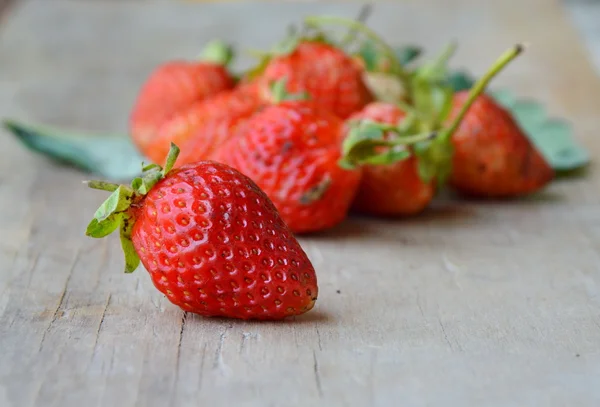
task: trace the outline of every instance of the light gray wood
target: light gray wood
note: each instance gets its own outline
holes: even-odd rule
[[[265,406],[295,405],[352,406],[598,406],[600,402],[600,216],[599,176],[594,167],[587,179],[556,183],[540,196],[513,203],[471,203],[440,199],[424,216],[397,222],[354,218],[324,236],[300,239],[317,269],[321,293],[315,309],[302,317],[279,323],[259,323],[204,318],[182,313],[154,289],[144,269],[124,276],[117,238],[95,241],[83,236],[86,224],[105,194],[88,190],[80,182],[88,176],[34,156],[2,132],[0,146],[0,406],[191,406],[208,405]],[[359,4],[251,4],[197,5],[163,2],[35,1],[20,2],[0,28],[0,114],[77,128],[123,132],[135,91],[155,64],[170,57],[194,55],[213,34],[248,46],[267,47],[294,17],[319,12],[354,16]],[[419,42],[436,51],[453,37],[462,43],[456,58],[480,74],[496,56],[515,41],[528,40],[533,46],[498,79],[497,85],[509,86],[519,94],[545,100],[553,113],[572,119],[579,137],[597,159],[600,147],[598,138],[600,85],[574,30],[568,24],[560,6],[550,1],[426,1],[378,5],[371,22],[381,33],[400,42]]]

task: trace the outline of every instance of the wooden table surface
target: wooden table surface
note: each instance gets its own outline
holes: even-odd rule
[[[92,240],[83,236],[86,224],[105,195],[85,188],[80,182],[88,176],[37,157],[2,132],[0,144],[0,406],[201,406],[219,405],[252,406],[308,405],[337,406],[600,406],[600,177],[593,166],[587,178],[557,182],[538,196],[512,203],[475,203],[441,199],[423,216],[399,222],[353,218],[324,236],[300,239],[319,273],[320,297],[314,310],[300,318],[275,324],[203,318],[181,312],[157,292],[143,268],[131,275],[124,275],[118,239]],[[195,55],[205,41],[216,35],[245,46],[266,47],[297,16],[322,12],[354,16],[359,4],[188,4],[172,2],[32,0],[18,3],[0,26],[0,115],[83,129],[114,131],[125,130],[128,110],[143,79],[156,64],[170,57]],[[498,78],[496,85],[510,87],[520,96],[544,100],[553,114],[573,120],[578,136],[597,160],[600,152],[600,85],[578,37],[557,2],[545,0],[428,1],[378,4],[370,22],[386,37],[439,49],[452,37],[462,43],[456,58],[480,74],[499,53],[514,42],[526,40],[533,46]]]

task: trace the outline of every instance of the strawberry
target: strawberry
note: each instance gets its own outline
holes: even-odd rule
[[[460,103],[448,120],[454,101],[453,92],[437,82],[440,68],[437,64],[444,61],[445,57],[431,64],[424,65],[412,78],[414,106],[402,104],[402,108],[382,102],[372,104],[349,119],[347,123],[347,135],[343,144],[343,157],[339,164],[346,168],[363,167],[363,178],[353,207],[361,212],[378,215],[413,215],[425,209],[435,194],[437,188],[445,183],[452,173],[452,167],[462,165],[460,156],[454,156],[453,134],[461,123],[471,105],[483,91],[491,79],[509,62],[522,52],[522,46],[516,46],[502,55],[485,76],[479,80],[469,93],[467,99],[457,99]],[[462,150],[472,153],[467,144]]]
[[[352,206],[353,210],[363,213],[384,216],[391,216],[412,215],[420,212],[425,209],[435,194],[435,186],[433,182],[426,182],[419,176],[418,161],[415,155],[408,158],[388,164],[372,165],[364,165],[362,178],[359,189]],[[355,121],[369,121],[392,126],[399,125],[406,115],[399,107],[391,103],[373,102],[360,111],[349,118],[348,123]],[[384,137],[392,139],[395,135],[387,131]]]
[[[186,311],[209,317],[214,316],[247,319],[275,320],[307,312],[314,306],[318,292],[316,275],[312,264],[269,198],[252,180],[229,166],[211,161],[202,161],[172,169],[180,149],[172,145],[164,169],[155,164],[145,167],[143,177],[134,179],[130,186],[94,181],[89,182],[90,187],[114,192],[96,212],[86,231],[87,236],[101,238],[119,229],[125,257],[125,271],[131,273],[142,263],[148,272],[156,288],[167,297],[169,301]]]
[[[272,200],[285,221],[295,233],[315,232],[332,227],[344,219],[357,189],[361,175],[360,170],[346,170],[336,165],[341,156],[340,147],[343,135],[343,121],[328,110],[307,100],[285,100],[266,107],[251,118],[236,138],[231,138],[216,151],[212,158],[234,167],[254,180]]]
[[[452,137],[454,149],[453,168],[450,184],[460,192],[473,196],[493,198],[514,197],[534,192],[542,188],[554,178],[554,172],[541,154],[523,132],[511,114],[488,95],[481,95],[476,99]],[[454,96],[452,117],[456,116],[469,95],[463,91]]]
[[[265,101],[272,102],[271,87],[273,83],[285,78],[287,82],[288,92],[295,93],[307,92],[316,105],[331,111],[340,117],[345,118],[354,112],[359,110],[374,98],[363,81],[363,70],[359,64],[341,49],[325,42],[306,39],[301,39],[294,46],[282,53],[277,54],[268,61],[256,79]]]
[[[205,60],[196,62],[180,60],[176,60],[161,64],[151,73],[142,86],[132,108],[129,121],[130,137],[142,153],[156,162],[163,162],[169,147],[169,142],[159,150],[155,150],[153,143],[158,136],[158,130],[169,121],[190,121],[187,117],[194,114],[186,111],[198,103],[223,91],[233,88],[235,82],[222,62],[227,60],[215,62]],[[208,52],[215,50],[209,46]]]
[[[261,102],[257,94],[257,88],[253,85],[242,85],[200,102],[195,103],[178,113],[158,127],[154,140],[146,146],[146,155],[154,162],[160,162],[166,155],[171,142],[182,146],[181,153],[177,165],[182,165],[206,159],[223,141],[234,134],[237,128],[261,106]]]

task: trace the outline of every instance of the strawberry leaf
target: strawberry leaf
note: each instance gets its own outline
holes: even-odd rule
[[[558,173],[570,172],[587,166],[591,160],[589,152],[575,139],[572,127],[567,121],[549,117],[543,105],[533,100],[519,100],[508,90],[492,92],[492,96],[502,105],[508,109],[529,138]]]
[[[89,173],[95,174],[108,179],[118,181],[132,178],[140,174],[140,162],[142,158],[128,137],[124,135],[107,135],[75,133],[61,129],[29,124],[14,120],[4,120],[3,127],[11,133],[28,148],[55,161],[69,165]]]
[[[420,56],[422,52],[422,48],[417,46],[411,45],[408,45],[400,47],[394,49],[396,57],[399,63],[403,65],[407,65],[412,62]]]

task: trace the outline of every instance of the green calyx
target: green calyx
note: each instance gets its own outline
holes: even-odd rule
[[[180,151],[176,145],[172,143],[164,168],[156,164],[142,165],[142,176],[132,180],[131,185],[119,185],[102,181],[88,181],[87,183],[90,188],[112,192],[111,194],[95,212],[94,217],[88,225],[86,231],[86,235],[93,238],[102,238],[119,229],[121,243],[125,258],[125,273],[132,273],[139,265],[140,259],[133,245],[131,236],[135,219],[134,215],[130,209],[140,204],[144,196],[153,188],[155,184],[166,176],[172,170]]]
[[[234,50],[232,46],[222,41],[217,39],[210,42],[205,46],[200,55],[200,60],[208,62],[212,62],[220,65],[227,66],[231,63],[235,56]]]
[[[411,156],[410,148],[423,143],[427,143],[434,139],[437,134],[430,132],[415,134],[415,119],[410,115],[398,125],[388,125],[368,120],[353,121],[348,122],[349,130],[342,146],[342,157],[339,162],[340,166],[347,169],[352,169],[362,165],[384,165],[403,160]]]
[[[289,93],[287,89],[287,76],[280,79],[272,82],[270,86],[270,91],[273,103],[277,104],[286,101],[309,100],[310,96],[306,91],[295,93]]]
[[[452,111],[454,91],[447,82],[447,62],[455,50],[455,45],[451,44],[440,56],[431,62],[423,65],[413,73],[411,81],[413,92],[412,104],[398,102],[398,107],[408,114],[398,126],[377,125],[372,122],[363,122],[351,129],[343,145],[343,157],[339,164],[345,167],[368,164],[389,164],[404,159],[413,154],[418,158],[419,174],[425,184],[435,180],[439,186],[445,183],[451,173],[453,152],[451,137],[459,126],[471,105],[485,90],[491,80],[511,61],[523,52],[524,46],[517,45],[504,52],[494,63],[485,75],[480,78],[471,88],[468,98],[450,124],[446,125]]]

